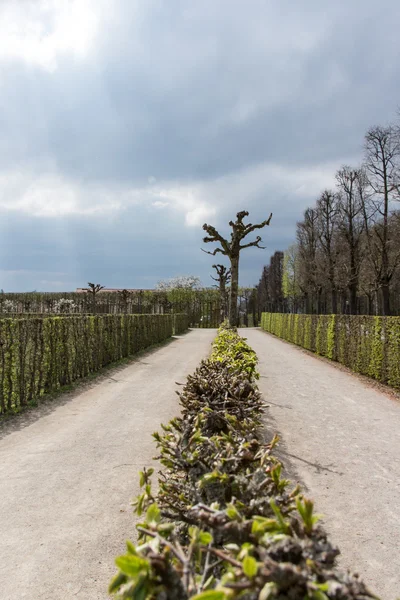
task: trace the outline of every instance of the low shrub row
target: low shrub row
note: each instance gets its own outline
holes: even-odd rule
[[[141,493],[134,503],[135,511],[140,518],[137,543],[127,542],[127,553],[115,560],[119,570],[108,590],[119,599],[164,600],[225,600],[239,598],[246,600],[291,600],[364,599],[373,597],[356,575],[337,573],[333,563],[339,551],[330,544],[313,511],[313,504],[302,495],[298,488],[289,491],[289,483],[282,475],[282,465],[273,455],[276,438],[268,445],[264,444],[261,431],[262,400],[255,382],[254,367],[258,359],[242,338],[232,332],[221,331],[215,343],[211,358],[203,362],[187,382],[179,396],[183,415],[164,425],[162,434],[154,434],[158,446],[163,467],[159,480],[159,492],[153,492],[151,481],[153,469],[144,469],[140,474]],[[250,368],[242,368],[244,355]]]
[[[320,355],[336,361],[359,373],[372,377],[381,382],[386,383],[396,388],[400,388],[400,317],[362,316],[334,315],[303,315],[295,314],[263,313],[260,326],[265,330],[281,338],[294,343]]]
[[[62,387],[99,370],[103,367],[171,337],[173,330],[172,315],[108,315],[104,316],[78,316],[17,319],[0,319],[0,414],[15,411],[46,394],[57,391]]]
[[[38,313],[28,312],[22,313],[0,313],[0,320],[7,319],[19,319],[46,318],[59,316],[66,317],[76,317],[80,315],[76,313],[62,313],[62,315],[54,313]],[[88,312],[89,313],[85,313],[85,316],[90,316],[93,314]]]
[[[185,332],[189,329],[189,319],[187,314],[181,313],[176,313],[178,314],[173,314],[173,331],[174,335],[178,335]]]

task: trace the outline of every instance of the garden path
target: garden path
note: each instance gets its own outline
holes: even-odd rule
[[[125,551],[125,540],[136,536],[130,501],[139,492],[137,472],[145,466],[151,465],[156,449],[151,434],[179,412],[175,381],[182,382],[208,354],[216,330],[196,329],[164,346],[144,355],[128,366],[110,372],[73,397],[66,396],[12,419],[0,429],[0,587],[2,600],[91,600],[106,599],[108,583],[115,572],[114,558]]]
[[[316,512],[324,514],[323,522],[332,540],[341,549],[340,566],[360,573],[373,590],[387,600],[400,598],[400,400],[377,386],[324,359],[319,358],[295,346],[257,329],[242,329],[241,333],[259,356],[260,388],[269,407],[265,419],[266,426],[270,435],[276,432],[282,437],[278,453],[286,467],[286,476],[306,487],[308,495],[315,500]]]

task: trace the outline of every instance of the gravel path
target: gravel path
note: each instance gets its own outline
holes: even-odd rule
[[[26,414],[0,429],[0,595],[2,600],[90,600],[107,598],[107,586],[114,571],[114,557],[125,551],[125,540],[134,536],[134,522],[130,501],[138,492],[137,471],[150,463],[156,452],[151,434],[179,412],[175,381],[182,382],[208,353],[216,330],[194,330],[160,349],[148,354],[129,366],[118,370],[73,398],[59,399],[51,405],[44,405],[39,419],[36,411]]]
[[[340,565],[360,573],[373,590],[386,600],[393,600],[400,597],[400,402],[381,392],[354,376],[260,330],[248,329],[241,332],[258,355],[260,362],[260,388],[269,406],[266,419],[268,429],[281,435],[280,454],[290,478],[304,484],[316,504],[316,510],[324,515],[324,524],[332,539],[341,549]]]

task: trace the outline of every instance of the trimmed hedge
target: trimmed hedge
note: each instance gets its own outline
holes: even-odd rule
[[[282,465],[273,455],[276,437],[268,445],[264,444],[261,419],[263,403],[255,381],[254,369],[242,369],[244,351],[253,365],[258,361],[256,355],[240,336],[231,332],[229,336],[222,332],[214,345],[211,358],[203,362],[193,375],[189,377],[180,397],[183,415],[162,426],[163,434],[155,434],[163,468],[160,475],[158,494],[153,493],[151,479],[154,469],[144,469],[140,474],[141,493],[134,502],[135,510],[141,521],[137,526],[139,537],[137,544],[127,541],[127,553],[115,559],[119,571],[110,584],[109,592],[122,600],[250,600],[364,600],[374,597],[356,575],[339,573],[334,566],[338,551],[328,540],[313,511],[313,504],[301,494],[299,488],[289,491],[289,483],[282,475]]]
[[[364,316],[334,315],[313,315],[270,313],[262,313],[261,326],[264,330],[290,342],[294,343],[320,355],[336,361],[348,367],[354,371],[374,378],[379,381],[400,389],[400,317]]]
[[[104,316],[68,316],[21,319],[0,319],[0,414],[15,411],[47,393],[55,392],[64,386],[99,370],[103,367],[137,352],[172,336],[173,324],[172,315],[108,315]]]
[[[189,319],[187,314],[181,313],[176,313],[178,314],[173,314],[173,331],[174,335],[178,335],[185,332],[189,329]]]

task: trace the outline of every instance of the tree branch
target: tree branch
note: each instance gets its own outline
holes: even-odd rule
[[[262,240],[263,239],[259,236],[257,236],[256,240],[247,244],[242,245],[240,246],[240,250],[250,247],[257,247],[261,249],[265,249],[267,248],[259,245]]]
[[[200,249],[204,252],[210,255],[214,256],[218,253],[222,253],[223,255],[227,255],[227,252],[226,252],[220,248],[217,248],[213,250],[215,251],[207,251],[203,249]]]
[[[216,228],[210,225],[204,224],[202,229],[210,235],[203,238],[203,242],[206,243],[219,242],[224,250],[228,253],[229,251],[229,245],[226,239],[222,237],[216,229]]]
[[[270,224],[272,217],[272,213],[270,213],[270,215],[267,220],[265,220],[262,222],[258,224],[252,225],[254,224],[248,224],[246,227],[245,231],[245,235],[257,229],[261,229]]]

